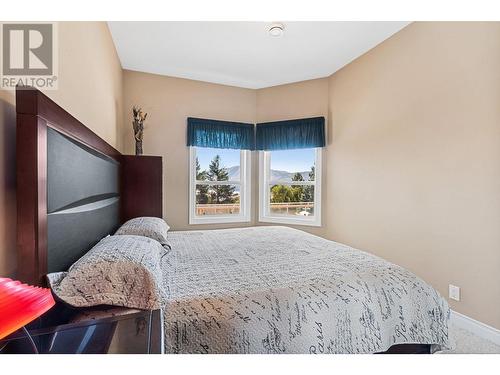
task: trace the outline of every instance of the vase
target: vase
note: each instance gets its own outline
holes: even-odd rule
[[[137,155],[141,155],[143,154],[143,150],[142,141],[137,141],[136,139],[135,148],[135,154]]]

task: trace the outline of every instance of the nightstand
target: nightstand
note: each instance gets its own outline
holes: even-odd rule
[[[112,307],[103,307],[80,309],[73,309],[63,306],[56,306],[55,308],[27,327],[35,342],[40,353],[49,354],[154,354],[163,353],[163,326],[161,310],[140,310]],[[22,331],[18,331],[0,341],[0,353],[32,353],[27,339]]]

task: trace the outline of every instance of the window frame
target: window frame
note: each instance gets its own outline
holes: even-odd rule
[[[321,190],[322,166],[322,147],[315,148],[315,176],[314,181],[292,182],[288,183],[278,182],[274,183],[270,180],[271,160],[271,155],[272,151],[259,151],[259,213],[258,218],[259,222],[308,226],[312,226],[321,227],[321,202],[322,194]],[[312,217],[306,216],[289,217],[270,214],[270,187],[276,184],[294,186],[292,185],[314,186],[314,214]],[[290,152],[295,151],[291,148]]]
[[[251,222],[251,154],[249,150],[240,150],[240,181],[196,181],[196,146],[190,146],[189,149],[189,213],[189,225],[208,224],[230,223]],[[200,184],[211,185],[240,185],[240,214],[218,215],[210,215],[200,216],[196,215],[196,185]]]

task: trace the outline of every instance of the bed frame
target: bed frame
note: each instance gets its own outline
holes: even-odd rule
[[[17,235],[18,279],[34,285],[44,285],[46,273],[64,271],[105,236],[114,232],[121,223],[133,217],[142,216],[162,217],[162,157],[123,155],[41,92],[33,88],[17,87],[16,92],[17,134],[16,143],[17,165]]]
[[[162,217],[162,157],[123,155],[58,105],[38,90],[24,87],[16,89],[17,135],[16,145],[17,161],[17,233],[18,279],[34,285],[44,285],[46,273],[64,271],[103,237],[114,232],[121,223],[133,217],[142,216]],[[384,353],[430,353],[430,345],[405,344],[394,346]],[[53,308],[55,314],[61,313]]]

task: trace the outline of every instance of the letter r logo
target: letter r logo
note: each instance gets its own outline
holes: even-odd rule
[[[53,24],[3,24],[2,35],[3,57],[2,61],[3,71],[3,75],[24,75],[35,75],[40,76],[53,74]]]

